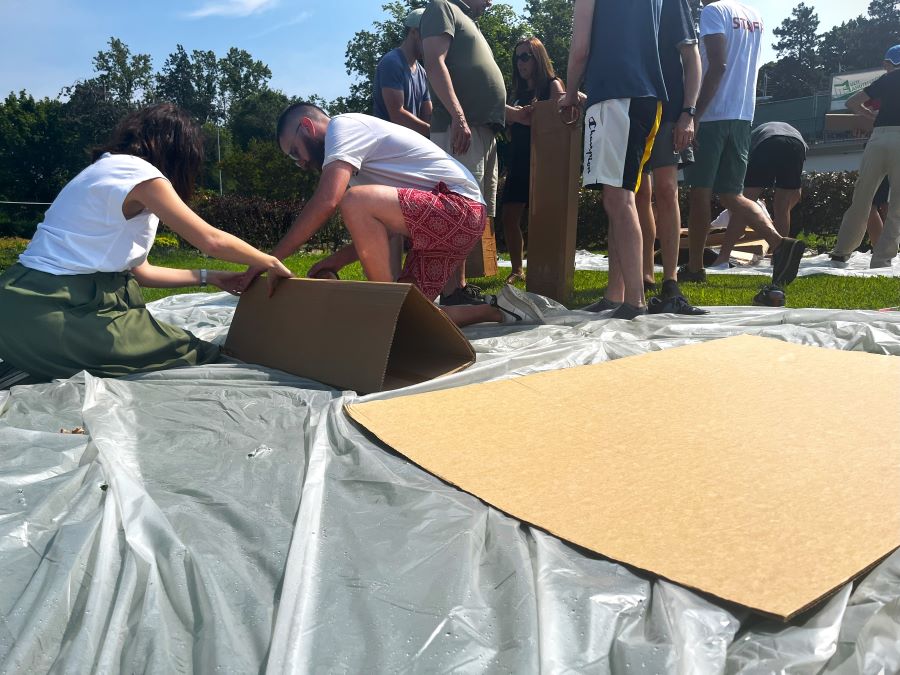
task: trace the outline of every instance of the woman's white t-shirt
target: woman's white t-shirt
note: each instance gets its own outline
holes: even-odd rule
[[[106,153],[80,173],[64,187],[47,211],[28,247],[19,257],[19,263],[29,268],[57,275],[68,275],[126,271],[144,262],[155,238],[159,219],[147,210],[127,220],[122,213],[123,202],[134,187],[148,180],[165,177],[158,169],[143,159],[130,155]]]

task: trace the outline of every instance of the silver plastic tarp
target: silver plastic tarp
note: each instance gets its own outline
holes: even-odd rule
[[[820,275],[855,277],[900,277],[900,256],[895,256],[890,267],[870,268],[871,252],[853,252],[844,265],[838,265],[832,262],[828,254],[809,254],[803,257],[800,263],[797,277]],[[736,258],[731,259],[732,268],[721,270],[707,267],[708,274],[723,275],[754,276],[771,276],[773,270],[770,257],[765,258],[755,257],[752,263]],[[574,263],[575,270],[596,271],[609,271],[609,258],[602,254],[578,249],[575,254]],[[499,267],[509,268],[511,264],[508,259],[502,259],[497,262]],[[657,273],[663,272],[663,268],[657,264],[654,268]],[[527,269],[527,259],[523,263]]]
[[[381,445],[347,419],[341,407],[355,395],[266,369],[226,363],[116,380],[79,375],[69,380],[0,392],[0,671],[6,673],[85,672],[214,673],[431,672],[598,673],[900,673],[900,550],[854,584],[845,586],[820,606],[785,625],[585,552],[515,520],[435,478]],[[526,328],[483,326],[467,329],[479,361],[464,372],[377,398],[570,367],[744,332],[829,348],[900,355],[900,312],[719,308],[704,318],[657,316],[626,322],[549,307],[550,325]],[[235,301],[221,294],[174,296],[154,304],[155,315],[208,338],[223,339]],[[690,400],[689,386],[660,379],[659,400],[646,402],[647,423],[659,426],[661,440]],[[516,452],[516,431],[503,425],[504,409],[516,401],[500,401],[483,415],[496,421],[496,441]],[[803,412],[781,409],[774,391],[771,410],[750,411],[773,430]],[[822,387],[867,387],[837,374]],[[59,433],[83,426],[86,435]]]

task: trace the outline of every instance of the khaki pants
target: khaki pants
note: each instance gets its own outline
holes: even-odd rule
[[[496,196],[498,179],[498,169],[496,140],[494,130],[486,125],[470,126],[472,135],[469,149],[464,155],[453,155],[450,148],[451,142],[450,131],[432,133],[430,137],[433,142],[467,168],[473,175],[478,184],[486,204],[486,216],[491,217],[495,215]]]
[[[893,188],[900,185],[900,126],[875,127],[864,152],[859,171],[859,176],[854,188],[851,206],[844,214],[834,253],[841,256],[847,256],[860,245],[866,230],[866,224],[874,196],[885,176],[890,178],[892,189],[883,232],[872,252],[871,268],[888,266],[897,253],[900,240],[900,189]]]

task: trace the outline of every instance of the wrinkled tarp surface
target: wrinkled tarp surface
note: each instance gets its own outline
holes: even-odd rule
[[[431,476],[373,440],[346,418],[341,406],[356,396],[278,372],[232,362],[116,380],[86,376],[0,392],[0,671],[5,673],[86,672],[213,673],[430,672],[595,673],[895,673],[900,671],[900,550],[813,610],[787,624],[763,618],[586,552],[523,524]],[[538,327],[477,326],[466,330],[478,353],[478,363],[461,373],[368,400],[596,362],[744,332],[828,348],[900,355],[900,312],[719,308],[703,318],[651,316],[629,323],[557,308],[546,303],[551,323]],[[223,339],[235,303],[231,297],[199,294],[166,298],[153,306],[155,315],[211,339]],[[647,423],[660,426],[660,439],[690,399],[689,386],[660,379],[660,400],[647,402]],[[516,432],[503,426],[503,409],[516,401],[497,401],[496,409],[483,411],[497,421],[496,440],[516,452]],[[749,411],[774,430],[802,411],[781,410],[774,391],[772,410]],[[866,387],[836,375],[822,386]],[[898,452],[898,439],[885,439],[885,451]],[[62,433],[83,426],[85,435]]]
[[[836,266],[827,254],[808,255],[801,260],[797,276],[828,275],[854,277],[868,277],[872,276],[895,277],[900,276],[900,256],[893,258],[892,267],[870,268],[871,252],[853,252],[844,266]],[[771,276],[772,272],[771,258],[764,258],[748,265],[734,257],[730,262],[736,266],[726,270],[707,270],[711,274],[765,276]],[[577,250],[574,265],[576,270],[599,271],[609,271],[609,262],[607,256],[583,250]],[[498,267],[510,267],[510,260],[498,260]],[[662,273],[663,268],[657,264],[654,271]],[[523,264],[527,268],[527,259]]]

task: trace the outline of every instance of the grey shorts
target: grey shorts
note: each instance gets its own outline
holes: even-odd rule
[[[693,148],[689,147],[679,153],[674,152],[674,133],[676,122],[661,122],[654,142],[650,157],[644,167],[644,172],[649,173],[656,169],[671,166],[683,167],[694,162]]]

